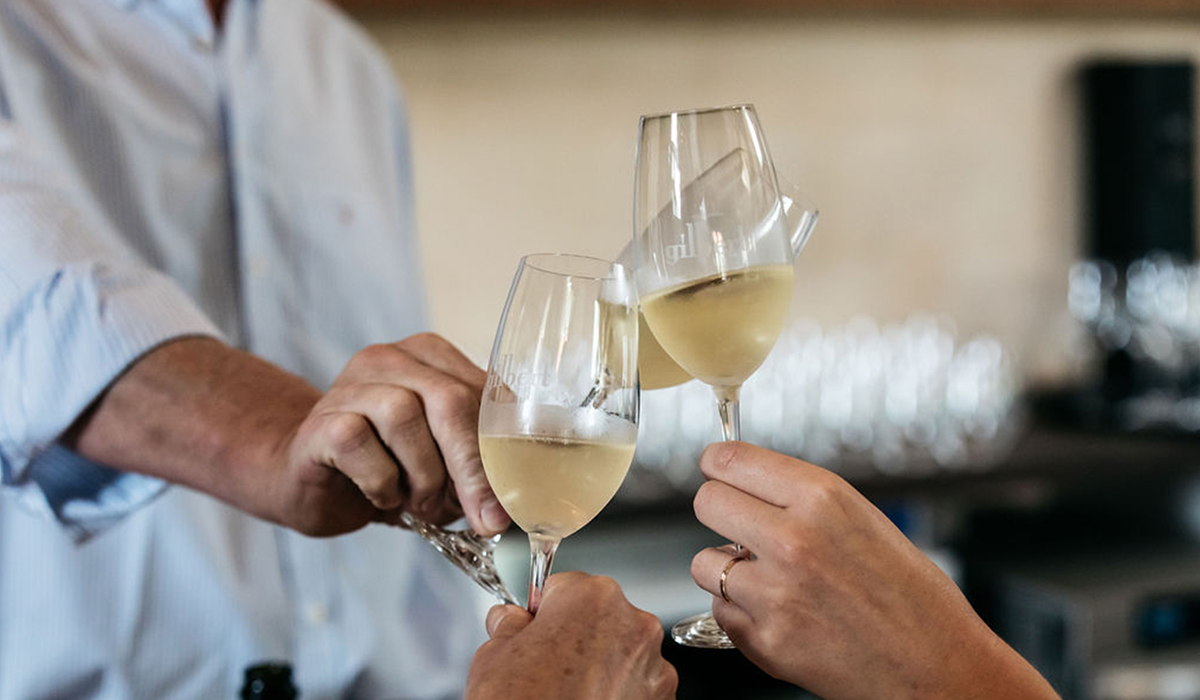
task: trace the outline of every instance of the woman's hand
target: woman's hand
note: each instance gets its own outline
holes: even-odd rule
[[[1028,700],[1058,698],[1048,684],[980,620],[957,587],[865,498],[841,478],[822,468],[746,444],[729,442],[710,445],[701,458],[701,469],[710,480],[699,490],[693,506],[700,521],[718,533],[747,547],[755,556],[731,565],[725,577],[729,603],[721,596],[720,579],[733,554],[731,548],[704,549],[693,559],[692,574],[698,584],[714,595],[713,613],[744,654],[771,675],[798,684],[828,700],[1023,698]]]
[[[493,607],[486,622],[491,639],[476,652],[470,671],[465,700],[544,700],[554,698],[578,700],[664,700],[675,697],[677,674],[661,655],[663,628],[655,617],[630,605],[613,579],[572,572],[550,576],[536,617],[531,617],[525,610],[511,605]]]

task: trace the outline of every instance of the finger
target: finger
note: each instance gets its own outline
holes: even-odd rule
[[[317,456],[316,461],[329,466],[348,477],[368,501],[378,509],[386,510],[398,507],[404,501],[397,467],[392,457],[381,443],[367,418],[357,413],[339,411],[327,413],[315,418],[315,428],[308,449]]]
[[[743,442],[720,442],[711,444],[704,451],[700,460],[700,468],[707,477],[724,482],[746,493],[778,506],[786,506],[801,497],[806,486],[815,480],[828,479],[832,474],[821,467]]]
[[[755,551],[771,551],[771,543],[777,541],[785,529],[785,510],[747,494],[721,481],[707,481],[698,491],[694,499],[694,511],[699,521],[715,532],[731,541],[740,543]]]
[[[420,365],[430,370],[450,377],[481,391],[486,382],[486,372],[472,362],[450,343],[433,334],[421,334],[393,343],[372,345],[356,353],[336,379],[334,385],[359,382],[393,382],[398,374],[408,373],[414,365]]]
[[[513,636],[525,628],[534,618],[524,609],[514,605],[498,605],[492,607],[489,611],[486,618],[486,628],[490,639],[501,639]]]
[[[463,354],[457,347],[441,336],[433,333],[422,333],[402,340],[397,345],[413,355],[419,361],[482,391],[486,381],[486,371],[479,367]]]
[[[746,648],[745,641],[756,626],[752,615],[743,607],[736,604],[726,603],[719,595],[713,598],[712,610],[713,615],[721,629],[725,631],[732,641],[742,649]]]
[[[465,385],[457,384],[422,394],[433,434],[441,450],[448,474],[453,486],[452,492],[471,526],[477,533],[487,536],[502,532],[509,526],[510,518],[497,499],[485,474],[479,446],[479,395],[474,393],[465,394],[459,389]]]
[[[547,600],[556,601],[560,598],[567,598],[569,592],[580,591],[585,584],[592,583],[599,579],[604,578],[578,571],[568,571],[549,575],[543,587],[543,596],[542,600],[543,610]],[[552,606],[558,603],[552,602]]]
[[[597,611],[605,611],[609,614],[614,614],[618,611],[630,611],[634,609],[625,596],[619,584],[608,576],[587,574],[583,572],[574,571],[555,574],[549,577],[544,585],[537,615],[538,619],[554,620],[561,624],[573,624],[572,620],[588,616]]]
[[[672,700],[676,698],[679,680],[677,670],[661,656],[654,661],[654,666],[649,675],[650,697],[657,699]]]
[[[496,534],[506,529],[510,521],[488,484],[479,454],[478,437],[478,423],[481,389],[469,385],[416,359],[404,351],[398,349],[384,361],[354,371],[359,381],[394,383],[407,387],[418,394],[424,406],[429,427],[438,446],[459,502],[472,528],[481,535]],[[382,352],[372,348],[373,355]]]
[[[735,605],[749,600],[749,595],[754,589],[753,583],[754,573],[751,569],[755,562],[749,559],[747,553],[733,554],[730,547],[702,549],[692,560],[691,573],[694,580],[701,588],[717,598],[721,598],[720,579],[722,573],[732,560],[736,562],[728,570],[726,577],[726,592]],[[739,593],[747,594],[739,597]]]
[[[408,488],[409,510],[431,519],[439,515],[440,508],[446,504],[443,494],[447,470],[428,423],[423,404],[414,392],[393,384],[354,384],[330,392],[330,399],[336,398],[338,408],[366,416],[403,472]]]

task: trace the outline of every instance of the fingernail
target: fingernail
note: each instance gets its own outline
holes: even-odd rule
[[[499,532],[504,530],[507,526],[509,522],[509,517],[500,504],[494,497],[485,501],[480,513],[482,522],[485,527],[492,531]]]
[[[495,630],[503,616],[503,605],[494,605],[488,612],[485,619],[485,625],[487,634],[490,636],[494,635]]]

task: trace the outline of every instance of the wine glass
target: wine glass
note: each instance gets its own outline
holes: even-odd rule
[[[714,388],[724,440],[740,440],[739,388],[765,360],[785,324],[793,287],[791,231],[771,160],[755,110],[750,104],[641,117],[635,181],[635,235],[633,244],[637,286],[646,323],[661,346],[687,373]],[[734,647],[709,612],[682,620],[672,628],[672,637],[682,645],[705,648]]]
[[[662,347],[646,324],[644,316],[639,310],[638,357],[640,384],[641,391],[664,389],[682,384],[693,378]],[[801,191],[799,187],[777,174],[781,199],[789,233],[789,244],[792,260],[796,259],[806,245],[819,218],[819,210]],[[735,161],[731,159],[724,159],[715,167],[707,170],[698,178],[705,181],[718,178],[733,178],[737,176],[732,167]],[[625,245],[615,261],[630,270],[634,269],[633,246],[633,241]],[[773,229],[766,234],[774,235]]]
[[[527,610],[536,613],[558,543],[590,521],[613,497],[629,469],[635,448],[638,412],[636,299],[629,273],[623,266],[598,259],[569,255],[529,255],[521,260],[498,328],[489,363],[488,376],[480,412],[479,441],[485,473],[499,501],[518,526],[528,534],[531,548],[531,571]]]

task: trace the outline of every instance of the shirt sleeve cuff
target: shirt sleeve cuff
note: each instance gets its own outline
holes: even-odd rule
[[[82,542],[115,524],[128,514],[147,504],[165,491],[169,484],[158,478],[130,472],[123,472],[89,460],[59,444],[53,444],[34,458],[28,468],[28,487],[16,489],[17,501],[29,510],[48,519],[55,519],[76,542]]]
[[[190,336],[222,337],[220,331],[167,276],[146,268],[122,268],[90,263],[62,268],[23,300],[14,332],[0,334],[0,387],[16,387],[0,392],[0,484],[17,495],[18,502],[55,519],[79,539],[93,534],[158,495],[166,486],[160,479],[115,470],[89,461],[55,442],[124,370],[144,354],[167,341]]]

